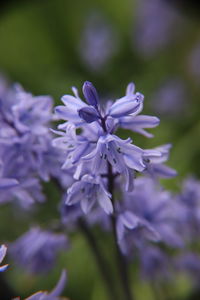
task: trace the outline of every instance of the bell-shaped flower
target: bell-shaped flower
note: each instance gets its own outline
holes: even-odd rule
[[[113,212],[113,208],[111,200],[111,195],[106,189],[102,180],[99,176],[95,176],[97,177],[87,174],[89,175],[85,174],[80,180],[76,182],[68,189],[67,194],[66,201],[66,205],[73,205],[79,202],[84,213],[87,214],[93,208],[95,204],[98,204],[107,214],[111,214]]]
[[[171,147],[171,144],[167,144],[155,148],[153,149],[145,150],[143,155],[146,166],[145,172],[149,173],[151,175],[149,176],[165,178],[170,178],[176,176],[177,174],[176,170],[173,169],[165,165],[164,163],[168,160],[169,156],[169,151]]]
[[[133,192],[129,193],[124,193],[124,201],[121,208],[122,212],[119,216],[118,221],[118,228],[117,226],[119,242],[121,241],[123,249],[130,249],[135,243],[146,239],[156,241],[156,239],[164,242],[171,247],[183,247],[183,240],[180,235],[180,221],[182,221],[182,214],[180,217],[179,209],[179,205],[168,191],[164,190],[152,179],[148,177],[140,177],[135,179]]]
[[[141,93],[137,92],[138,93],[134,93],[134,84],[132,83],[130,83],[127,88],[125,96],[116,100],[109,108],[108,111],[108,115],[114,118],[118,118],[127,116],[128,115],[137,114],[141,111],[143,107],[143,103],[144,97]]]
[[[125,176],[128,181],[132,178],[129,177],[130,174],[129,169],[135,170],[141,172],[144,170],[145,166],[143,159],[143,150],[136,146],[131,143],[131,139],[123,140],[114,135],[108,134],[107,135],[101,136],[98,141],[94,150],[87,155],[82,158],[81,160],[90,161],[91,165],[91,169],[94,174],[98,174],[107,169],[107,163],[109,162],[113,167],[114,171]]]

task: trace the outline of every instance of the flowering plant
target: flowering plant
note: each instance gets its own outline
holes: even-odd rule
[[[55,267],[56,257],[60,250],[68,250],[69,242],[65,232],[69,234],[78,230],[84,235],[95,257],[110,298],[114,300],[133,300],[132,277],[130,273],[130,263],[139,262],[139,269],[142,276],[152,283],[154,279],[160,282],[171,279],[181,269],[189,271],[192,275],[200,272],[200,257],[186,249],[185,244],[192,243],[200,227],[199,216],[199,196],[200,184],[193,177],[186,180],[180,193],[176,194],[166,190],[160,184],[159,178],[170,178],[176,176],[176,171],[165,164],[168,159],[171,145],[167,144],[150,149],[143,149],[134,143],[131,138],[121,139],[120,130],[128,130],[151,139],[153,135],[146,130],[159,126],[159,118],[141,114],[145,97],[136,91],[133,83],[129,84],[123,97],[102,104],[98,92],[91,82],[86,81],[83,85],[83,94],[85,101],[82,100],[76,88],[72,88],[74,95],[64,95],[61,99],[64,105],[57,106],[52,114],[52,99],[47,96],[34,97],[17,85],[2,92],[0,103],[0,174],[1,204],[11,202],[18,203],[22,210],[28,213],[35,209],[36,203],[43,203],[46,199],[42,189],[42,182],[51,182],[59,192],[60,198],[57,202],[60,213],[60,219],[54,227],[49,224],[48,228],[33,227],[14,242],[9,244],[8,252],[17,264],[25,268],[31,273],[47,272]],[[117,275],[114,276],[105,256],[94,233],[93,227],[99,227],[103,235],[108,234],[113,243],[109,253],[114,263]],[[26,299],[46,299],[53,300],[58,298],[64,287],[66,275],[64,270],[56,288],[50,294],[39,292]],[[3,245],[0,249],[0,263],[5,256],[7,248]],[[65,122],[58,125],[58,129],[53,129],[53,120]],[[0,272],[5,271],[8,265],[0,267]],[[170,256],[170,249],[174,249],[174,254]],[[198,261],[198,268],[194,263]]]

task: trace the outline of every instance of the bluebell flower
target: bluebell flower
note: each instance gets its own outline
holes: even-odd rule
[[[158,113],[164,117],[174,117],[178,118],[180,116],[182,117],[186,112],[188,93],[187,89],[186,84],[183,79],[182,79],[178,77],[174,77],[167,80],[161,84],[155,92],[152,97],[152,108]]]
[[[144,247],[145,251],[140,251],[139,255],[140,261],[140,272],[143,279],[150,281],[155,281],[159,282],[162,280],[165,282],[171,278],[172,274],[170,269],[170,265],[172,265],[172,263],[169,255],[163,250],[158,247],[156,247],[152,245],[144,245]]]
[[[135,180],[134,189],[131,193],[125,193],[124,197],[124,201],[122,204],[121,212],[119,213],[117,225],[118,237],[119,243],[123,252],[130,253],[134,244],[139,245],[142,240],[162,241],[173,247],[183,247],[183,241],[180,235],[179,228],[180,221],[179,217],[180,217],[177,209],[179,208],[178,203],[172,201],[172,195],[158,186],[156,182],[150,178],[140,177]]]
[[[188,61],[188,68],[189,72],[192,76],[194,80],[195,80],[197,84],[199,84],[200,78],[200,45],[200,41],[198,40],[197,42],[191,50],[189,54]]]
[[[0,262],[1,264],[5,256],[7,251],[7,247],[5,245],[1,245],[0,248]],[[4,266],[0,266],[0,272],[2,272],[6,270],[8,266],[9,265],[2,265]]]
[[[47,231],[42,230],[38,227],[34,227],[27,232],[10,245],[9,249],[11,256],[15,259],[16,263],[22,266],[27,270],[32,273],[48,272],[54,266],[57,254],[63,249],[67,249],[68,243],[66,236],[63,234],[58,234]]]
[[[83,63],[86,68],[93,72],[100,72],[104,71],[109,64],[113,56],[118,52],[119,48],[119,40],[116,32],[112,25],[106,20],[105,16],[95,12],[93,12],[86,16],[86,21],[82,27],[83,29],[80,36],[81,36],[79,46],[79,51],[80,57]]]
[[[113,208],[111,200],[111,195],[106,189],[102,180],[99,176],[95,177],[95,176],[85,174],[80,180],[76,182],[68,189],[67,193],[66,204],[69,205],[73,205],[79,202],[84,213],[88,213],[96,203],[102,207],[107,214],[111,214],[113,212]]]
[[[49,293],[46,291],[41,291],[36,293],[31,296],[30,296],[25,300],[58,300],[60,299],[60,295],[64,289],[66,283],[67,277],[66,272],[67,271],[63,270],[59,280],[55,288]]]
[[[73,88],[74,96],[69,95],[65,95],[61,98],[65,106],[58,106],[55,111],[58,118],[65,120],[65,123],[58,125],[58,130],[52,130],[61,137],[53,139],[53,145],[57,148],[64,154],[66,158],[62,168],[65,170],[74,170],[74,179],[78,180],[69,190],[66,204],[74,204],[79,201],[84,211],[90,211],[94,204],[100,201],[87,189],[84,200],[80,191],[85,184],[85,178],[104,178],[105,186],[109,185],[105,175],[108,174],[108,165],[111,165],[114,176],[119,176],[125,181],[125,190],[130,191],[133,187],[133,182],[136,171],[143,172],[154,169],[154,173],[158,173],[157,169],[165,169],[162,163],[166,161],[168,152],[166,146],[151,150],[144,150],[134,145],[131,139],[123,140],[115,134],[119,127],[131,129],[148,137],[152,136],[144,130],[147,128],[153,128],[159,124],[159,119],[153,116],[137,115],[142,111],[144,96],[140,93],[135,91],[134,83],[130,83],[127,87],[125,96],[120,98],[113,102],[111,101],[104,107],[100,105],[99,96],[95,88],[91,82],[85,82],[83,86],[83,92],[86,102],[82,101],[77,90]],[[104,205],[104,210],[108,213],[112,212],[111,205],[104,198],[108,199],[108,192],[103,194],[103,201],[100,206]],[[99,186],[95,183],[97,189],[102,192]],[[169,173],[169,168],[165,171]]]
[[[62,171],[61,167],[65,160],[65,156],[60,153],[59,150],[52,146],[52,135],[49,130],[50,123],[53,119],[52,108],[52,99],[48,96],[34,96],[24,91],[21,86],[17,85],[4,89],[1,95],[0,102],[0,123],[1,127],[0,136],[0,188],[4,190],[0,198],[0,203],[11,201],[17,199],[23,208],[30,208],[34,202],[41,202],[45,200],[39,180],[48,181],[53,177],[66,187],[71,183],[71,175],[70,171]]]
[[[173,41],[175,40],[175,38],[181,34],[184,24],[184,20],[180,14],[168,3],[164,1],[154,0],[150,1],[146,0],[141,0],[136,7],[136,25],[135,23],[133,46],[134,52],[136,49],[138,53],[145,58],[149,58],[156,54],[163,49]]]
[[[126,177],[130,168],[131,169],[136,170],[140,172],[144,170],[145,166],[143,160],[143,150],[136,146],[131,143],[131,139],[123,140],[116,136],[117,135],[112,135],[108,134],[100,137],[97,142],[96,147],[92,152],[82,158],[84,160],[90,161],[92,165],[92,169],[94,173],[99,173],[104,170],[106,165],[107,165],[107,161],[112,165],[115,171],[121,174],[125,174]]]
[[[186,241],[191,243],[196,242],[196,236],[199,234],[200,230],[200,184],[199,180],[196,179],[191,177],[189,177],[184,180],[180,194],[177,194],[177,199],[180,203],[182,210],[179,212],[182,213],[182,222],[181,227],[182,231],[182,235]]]
[[[173,169],[165,165],[164,163],[168,160],[169,156],[169,151],[171,147],[171,144],[166,144],[161,146],[160,146],[153,149],[145,150],[144,151],[144,156],[143,154],[145,164],[146,164],[145,172],[149,174],[151,176],[155,178],[157,177],[166,178],[170,178],[176,176],[177,174],[176,170]]]

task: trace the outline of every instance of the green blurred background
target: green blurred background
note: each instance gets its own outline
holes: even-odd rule
[[[200,50],[198,46],[200,42],[200,23],[199,16],[192,1],[190,9],[171,5],[166,27],[170,23],[171,27],[157,35],[150,32],[150,41],[141,46],[139,41],[143,33],[138,23],[143,26],[148,19],[148,12],[140,17],[140,1],[128,0],[119,1],[113,0],[76,0],[72,1],[56,0],[42,1],[6,1],[1,3],[0,18],[0,72],[12,82],[18,82],[34,94],[48,94],[53,96],[55,103],[59,103],[61,96],[66,93],[70,93],[71,86],[76,86],[80,89],[85,80],[92,81],[99,91],[102,99],[122,96],[127,84],[132,80],[136,85],[136,90],[142,92],[145,96],[145,113],[156,115],[161,118],[161,125],[152,131],[156,137],[152,139],[147,139],[136,134],[133,138],[141,147],[148,148],[169,142],[173,144],[169,165],[176,169],[179,174],[177,178],[163,183],[169,188],[176,189],[187,174],[194,174],[200,178],[200,144],[199,140],[200,136]],[[34,277],[12,265],[4,276],[9,285],[14,289],[17,295],[26,296],[38,289],[50,289],[58,279],[60,271],[63,267],[67,267],[69,279],[65,294],[73,300],[96,300],[106,299],[104,288],[96,268],[95,263],[87,246],[81,235],[77,234],[73,238],[73,243],[69,252],[60,256],[56,269],[46,276]],[[1,240],[10,241],[17,237],[28,229],[30,224],[36,223],[36,215],[39,219],[41,224],[46,225],[52,218],[59,217],[57,206],[59,200],[57,195],[51,191],[51,197],[37,212],[28,217],[20,212],[13,211],[9,206],[2,206],[0,213],[1,224],[0,229]],[[137,299],[154,299],[148,284],[137,279],[136,289]],[[189,285],[184,279],[178,280],[174,292],[174,300],[182,296],[187,296]],[[154,21],[154,29],[159,31],[162,20],[158,10],[155,14]],[[162,43],[158,44],[158,39],[163,39]],[[151,44],[153,50],[147,51]],[[47,184],[44,189],[51,190]],[[173,20],[169,20],[174,13]],[[106,236],[102,237],[106,242]],[[151,26],[147,23],[147,28]]]

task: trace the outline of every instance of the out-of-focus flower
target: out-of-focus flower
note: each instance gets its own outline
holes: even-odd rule
[[[10,87],[4,83],[0,82],[0,116],[0,124],[1,128],[0,133],[0,189],[3,189],[0,199],[0,204],[17,199],[22,207],[27,209],[31,207],[34,202],[41,202],[45,200],[39,180],[48,181],[53,178],[59,181],[61,185],[67,187],[71,182],[71,175],[69,171],[62,171],[61,167],[64,162],[65,157],[52,146],[52,135],[49,130],[50,123],[53,119],[52,108],[53,100],[48,96],[35,96],[24,91],[21,86],[17,85]]]
[[[182,79],[178,78],[174,78],[167,81],[163,84],[161,86],[155,93],[152,98],[152,106],[155,111],[160,115],[163,115],[164,117],[168,116],[172,117],[173,116],[177,118],[180,114],[181,117],[182,115],[185,111],[187,103],[187,92],[186,85]]]
[[[164,190],[152,179],[144,177],[140,177],[135,180],[134,189],[131,193],[124,193],[124,201],[121,208],[121,213],[119,214],[117,226],[119,243],[123,252],[129,254],[131,253],[133,245],[140,247],[141,243],[146,239],[156,241],[162,241],[166,243],[170,246],[181,247],[183,243],[178,231],[178,225],[180,222],[179,218],[180,218],[178,210],[176,214],[176,210],[179,205],[172,201],[172,197],[170,193]]]
[[[188,58],[188,69],[190,73],[197,82],[198,84],[200,80],[200,43],[198,40],[198,42],[191,51]]]
[[[80,57],[85,66],[90,70],[94,72],[100,72],[107,66],[114,55],[118,52],[119,46],[119,42],[118,37],[113,27],[104,17],[99,14],[94,13],[87,17],[87,21],[83,28],[80,41],[79,50]]]
[[[31,229],[10,245],[9,251],[11,255],[17,263],[27,269],[28,271],[33,273],[48,272],[54,265],[58,252],[62,250],[67,248],[68,244],[67,237],[63,234],[56,234],[49,231],[44,231],[37,227]]]
[[[0,262],[1,264],[5,256],[7,251],[7,247],[5,245],[1,245],[0,248]],[[2,272],[6,270],[8,266],[9,265],[2,265],[4,266],[0,266],[0,272]]]
[[[176,10],[165,1],[155,0],[147,1],[149,0],[137,0],[137,6],[136,23],[134,31],[134,42],[133,46],[142,57],[148,58],[162,50],[172,41],[183,31],[184,21],[182,16],[178,14]]]
[[[141,269],[141,274],[143,279],[153,281],[159,281],[163,280],[170,279],[171,275],[170,270],[170,265],[171,261],[170,260],[170,256],[162,250],[157,247],[151,246],[147,246],[146,248],[145,246],[145,251],[140,251],[140,255]]]
[[[181,193],[177,195],[178,201],[180,202],[182,209],[183,217],[182,230],[182,234],[186,241],[192,243],[196,241],[196,236],[199,234],[200,230],[200,183],[197,179],[190,177],[188,177],[183,183]]]

